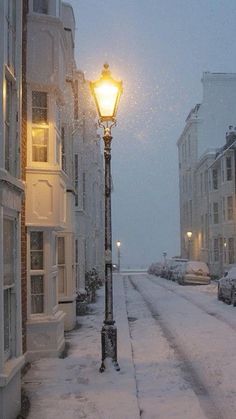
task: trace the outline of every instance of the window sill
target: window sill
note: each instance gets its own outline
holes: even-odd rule
[[[14,188],[20,191],[21,192],[23,192],[25,188],[24,185],[24,184],[20,179],[16,178],[9,173],[5,170],[4,169],[0,169],[0,183],[3,182],[4,182],[10,185]]]
[[[0,387],[2,387],[6,386],[13,377],[23,366],[25,362],[25,358],[23,355],[17,358],[12,358],[6,361],[4,365],[4,369],[3,373],[0,373]]]

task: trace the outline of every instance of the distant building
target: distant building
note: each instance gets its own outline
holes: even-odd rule
[[[207,193],[209,205],[208,211],[209,217],[209,241],[208,245],[209,251],[209,263],[212,273],[218,274],[222,274],[225,269],[229,266],[236,263],[236,223],[235,219],[236,215],[235,210],[236,173],[236,132],[231,126],[229,131],[226,136],[226,144],[217,151],[215,155],[215,160],[212,162],[208,171],[208,176],[210,180]]]
[[[185,127],[178,141],[179,165],[180,224],[181,236],[181,254],[186,257],[190,253],[190,257],[193,259],[206,261],[215,273],[221,272],[222,266],[232,260],[232,251],[230,251],[230,259],[226,250],[226,243],[221,232],[216,232],[216,224],[222,224],[224,214],[223,210],[224,206],[232,204],[232,193],[230,189],[233,181],[226,181],[225,174],[227,163],[233,172],[234,163],[228,155],[233,154],[232,150],[222,154],[222,162],[219,154],[216,160],[216,152],[222,153],[221,148],[225,133],[225,129],[235,118],[236,88],[236,74],[204,73],[202,78],[203,88],[203,101],[192,109],[187,118]],[[219,199],[219,190],[216,195],[216,178],[219,183],[221,196]],[[219,260],[216,264],[217,251],[213,251],[219,246]],[[231,220],[224,219],[223,226],[227,220],[227,226],[232,224]],[[192,237],[188,240],[187,231],[192,231]],[[232,248],[232,234],[228,231],[230,242]],[[223,165],[224,169],[219,172],[219,164]],[[216,177],[216,173],[220,173],[220,178]],[[232,131],[228,136],[232,138]]]

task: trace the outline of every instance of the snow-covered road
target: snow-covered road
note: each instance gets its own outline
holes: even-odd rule
[[[216,418],[235,419],[236,413],[236,309],[216,300],[216,283],[208,286],[192,286],[182,287],[175,283],[148,275],[128,275],[124,278],[125,283],[127,306],[137,383],[139,405],[142,412],[142,418],[180,418]]]
[[[122,371],[117,372],[110,366],[103,374],[99,373],[101,352],[100,339],[100,332],[104,316],[104,289],[99,289],[97,302],[90,305],[88,315],[78,318],[78,327],[67,335],[69,350],[65,359],[48,358],[35,361],[23,379],[24,390],[30,399],[31,407],[28,419],[158,419],[236,419],[236,308],[217,301],[217,284],[213,283],[206,286],[182,286],[164,279],[142,273],[124,273],[114,275],[114,310],[118,333],[118,360]]]

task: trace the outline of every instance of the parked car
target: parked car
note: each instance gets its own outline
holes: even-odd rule
[[[157,263],[152,263],[148,269],[148,273],[151,274],[158,276],[162,275],[161,274],[162,268],[162,264],[159,262],[155,262]]]
[[[166,279],[170,279],[170,272],[173,265],[173,259],[167,259],[165,262],[165,263],[162,268],[161,274],[161,278],[162,277]]]
[[[168,268],[168,274],[167,278],[170,280],[175,281],[176,279],[176,273],[178,269],[181,265],[182,264],[188,261],[188,259],[174,258],[170,260],[172,261],[171,262]]]
[[[168,273],[168,269],[167,265],[163,265],[161,271],[161,275],[159,275],[163,278],[167,278]]]
[[[209,269],[205,262],[197,261],[189,261],[182,264],[181,265],[178,270],[178,275],[177,277],[178,283],[182,285],[187,284],[209,284],[210,282],[210,276]]]
[[[224,277],[220,278],[218,282],[218,300],[227,302],[229,304],[233,304],[233,306],[236,306],[236,267],[232,267],[229,271],[225,273]]]

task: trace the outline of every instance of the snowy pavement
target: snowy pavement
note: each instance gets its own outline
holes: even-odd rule
[[[31,407],[28,419],[78,419],[82,418],[97,419],[135,419],[140,417],[136,394],[136,387],[126,311],[123,283],[122,279],[118,279],[118,275],[114,275],[114,293],[116,297],[114,303],[115,318],[118,331],[118,360],[121,368],[120,372],[115,371],[112,366],[102,374],[99,371],[101,360],[100,333],[104,317],[104,289],[99,290],[97,302],[90,305],[90,315],[78,317],[79,328],[68,334],[69,348],[68,357],[61,359],[47,358],[33,363],[31,368],[24,377],[24,388],[30,400]]]
[[[29,419],[78,419],[82,418],[95,419],[205,419],[236,419],[236,309],[216,300],[216,284],[212,283],[208,286],[190,286],[182,287],[175,283],[146,274],[128,273],[123,275],[114,275],[114,309],[118,335],[118,360],[122,371],[116,372],[111,366],[103,374],[99,373],[100,361],[100,332],[103,320],[104,302],[104,289],[99,290],[97,303],[90,305],[90,314],[78,318],[79,327],[68,334],[69,348],[68,356],[64,359],[43,359],[33,363],[32,367],[24,377],[24,388],[30,398],[31,404]]]

